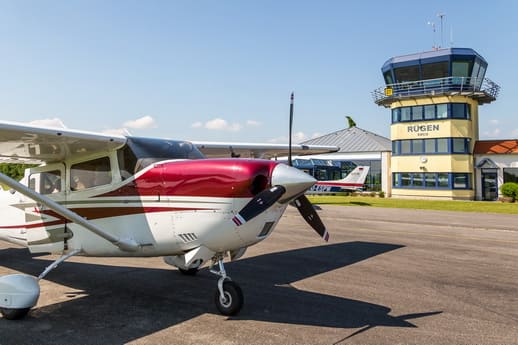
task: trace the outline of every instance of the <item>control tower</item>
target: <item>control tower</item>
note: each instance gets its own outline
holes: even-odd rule
[[[472,49],[466,48],[449,48],[390,58],[381,68],[386,85],[374,91],[373,96],[376,104],[391,109],[391,129],[392,155],[391,159],[392,185],[391,195],[395,197],[423,197],[427,198],[473,200],[475,195],[473,148],[479,137],[478,107],[496,100],[500,87],[485,76],[487,64],[484,58]]]

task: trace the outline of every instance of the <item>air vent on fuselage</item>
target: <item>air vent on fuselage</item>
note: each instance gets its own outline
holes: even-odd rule
[[[181,234],[178,234],[178,237],[185,243],[191,242],[197,240],[197,237],[195,233],[185,233]]]

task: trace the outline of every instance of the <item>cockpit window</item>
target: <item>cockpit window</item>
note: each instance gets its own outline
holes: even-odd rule
[[[190,142],[171,140],[143,138],[129,137],[127,141],[127,145],[118,152],[119,167],[121,172],[121,177],[124,179],[134,174],[148,165],[161,160],[178,159],[200,159],[204,158],[203,154]]]
[[[61,192],[61,174],[60,170],[51,170],[53,171],[40,172],[31,174],[29,180],[29,188],[30,188],[44,195],[52,194]]]
[[[70,184],[72,190],[77,191],[97,186],[106,185],[112,183],[112,177],[109,156],[100,158],[72,165],[70,171],[70,175],[71,179]]]

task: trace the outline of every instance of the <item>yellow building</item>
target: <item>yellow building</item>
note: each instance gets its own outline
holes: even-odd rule
[[[374,99],[377,104],[391,109],[392,122],[391,127],[392,156],[391,161],[392,188],[389,195],[396,197],[416,197],[475,200],[474,164],[473,149],[479,137],[478,106],[495,101],[500,87],[485,77],[487,62],[472,49],[460,48],[449,48],[392,58],[383,65],[382,70],[386,85],[374,91]]]

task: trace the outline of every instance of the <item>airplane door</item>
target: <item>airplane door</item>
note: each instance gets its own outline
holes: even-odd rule
[[[29,199],[25,204],[25,219],[27,226],[27,240],[29,249],[31,253],[61,253],[65,250],[66,234],[66,220],[48,208]],[[57,163],[35,168],[29,170],[28,183],[29,188],[58,202],[65,202],[65,168],[63,163]]]

